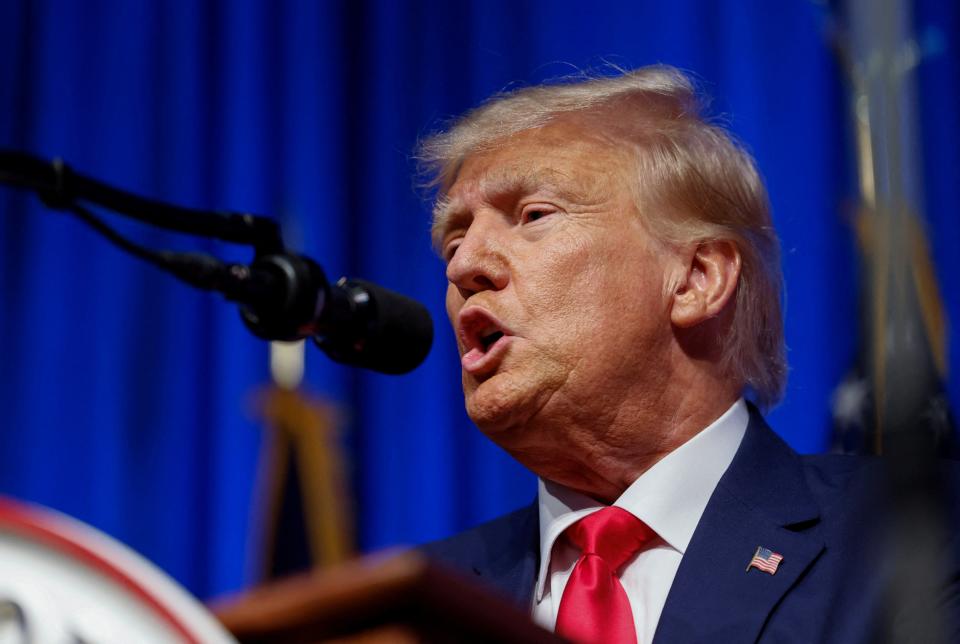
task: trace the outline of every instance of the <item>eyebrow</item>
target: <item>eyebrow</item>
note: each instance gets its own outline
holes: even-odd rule
[[[451,198],[446,195],[441,195],[437,200],[433,208],[433,212],[431,228],[431,238],[433,247],[436,252],[440,253],[442,244],[446,231],[457,218],[465,215],[465,207],[461,199],[457,198]]]
[[[510,196],[517,196],[531,194],[538,191],[550,192],[561,198],[573,200],[582,199],[582,195],[570,188],[570,181],[561,181],[569,176],[551,168],[540,168],[517,175],[512,169],[507,168],[482,178],[480,184],[481,199],[488,204]],[[431,233],[434,248],[439,251],[446,231],[459,220],[469,218],[469,213],[463,199],[457,196],[451,197],[445,194],[439,197],[434,205]]]

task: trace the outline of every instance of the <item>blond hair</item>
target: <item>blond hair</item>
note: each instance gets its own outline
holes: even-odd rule
[[[752,158],[726,130],[707,121],[693,84],[681,71],[667,66],[653,66],[609,76],[579,76],[499,94],[455,121],[449,128],[422,141],[417,157],[430,185],[439,189],[438,204],[454,181],[461,165],[468,156],[509,143],[511,135],[546,125],[562,117],[582,119],[593,134],[635,152],[635,202],[652,234],[670,244],[727,240],[735,244],[741,255],[741,272],[728,333],[721,340],[721,369],[750,389],[755,400],[762,407],[772,406],[782,398],[787,376],[781,305],[782,283],[779,242],[772,225],[767,195]]]

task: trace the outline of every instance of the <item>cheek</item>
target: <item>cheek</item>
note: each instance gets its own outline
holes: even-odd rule
[[[607,303],[611,297],[618,299],[627,286],[632,269],[621,245],[605,240],[581,238],[571,240],[556,252],[544,253],[539,259],[544,276],[550,283],[550,287],[542,289],[537,295],[546,307],[569,314],[585,313],[581,307]]]
[[[464,301],[460,294],[459,290],[452,284],[448,283],[445,299],[447,314],[451,324],[455,326],[456,321],[456,317],[463,305]]]
[[[617,329],[625,335],[630,332],[621,325],[628,325],[648,330],[666,316],[667,303],[663,286],[665,268],[656,255],[635,240],[619,239],[607,243],[570,249],[561,256],[547,256],[543,258],[543,266],[554,288],[539,290],[531,295],[537,303],[537,310],[550,312],[547,318],[554,332],[568,338],[572,335],[589,338],[601,330],[609,331]]]
[[[519,279],[518,299],[524,308],[528,323],[539,331],[535,340],[541,340],[543,344],[568,351],[577,343],[574,338],[582,338],[590,333],[598,311],[603,302],[604,295],[597,281],[597,260],[586,247],[567,247],[561,252],[542,253],[536,258],[537,270],[529,272],[526,279]]]

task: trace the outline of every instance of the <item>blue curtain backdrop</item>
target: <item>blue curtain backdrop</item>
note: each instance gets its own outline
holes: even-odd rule
[[[428,243],[428,207],[413,187],[411,151],[422,133],[504,87],[541,80],[607,61],[629,67],[664,61],[693,72],[715,98],[714,107],[754,152],[768,184],[784,248],[791,379],[786,401],[769,417],[777,430],[801,452],[824,450],[829,442],[829,395],[855,356],[857,322],[854,244],[846,215],[854,201],[844,89],[825,40],[823,3],[803,1],[696,0],[608,2],[396,0],[166,2],[15,0],[0,5],[0,147],[65,158],[79,171],[135,192],[194,207],[250,211],[279,217],[293,246],[321,262],[330,276],[362,276],[425,301],[439,323],[436,344],[427,362],[409,377],[388,377],[339,367],[313,349],[308,355],[307,383],[344,409],[362,547],[367,550],[437,538],[532,500],[535,481],[472,428],[462,409],[458,362],[443,312],[444,274]],[[252,489],[262,430],[249,411],[252,393],[267,381],[267,347],[246,332],[234,307],[216,296],[200,293],[117,251],[69,215],[46,210],[32,197],[0,186],[0,492],[51,506],[93,524],[136,548],[204,598],[250,583],[247,561]],[[960,246],[960,225],[956,213],[960,187],[960,70],[956,55],[960,10],[955,2],[918,1],[916,23],[947,45],[919,68],[928,230],[953,328],[960,322],[960,296],[951,270]],[[117,223],[135,239],[159,247],[208,250],[237,261],[250,259],[243,250]],[[949,389],[955,410],[960,402],[960,379],[953,378]],[[950,362],[955,374],[960,362],[954,331]]]

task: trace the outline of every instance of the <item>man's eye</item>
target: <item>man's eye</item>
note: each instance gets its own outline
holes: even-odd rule
[[[553,211],[546,208],[531,208],[526,210],[522,214],[522,219],[524,223],[528,223],[537,221],[554,213]]]
[[[443,249],[442,256],[445,262],[448,263],[452,260],[460,244],[458,239],[445,245]]]

